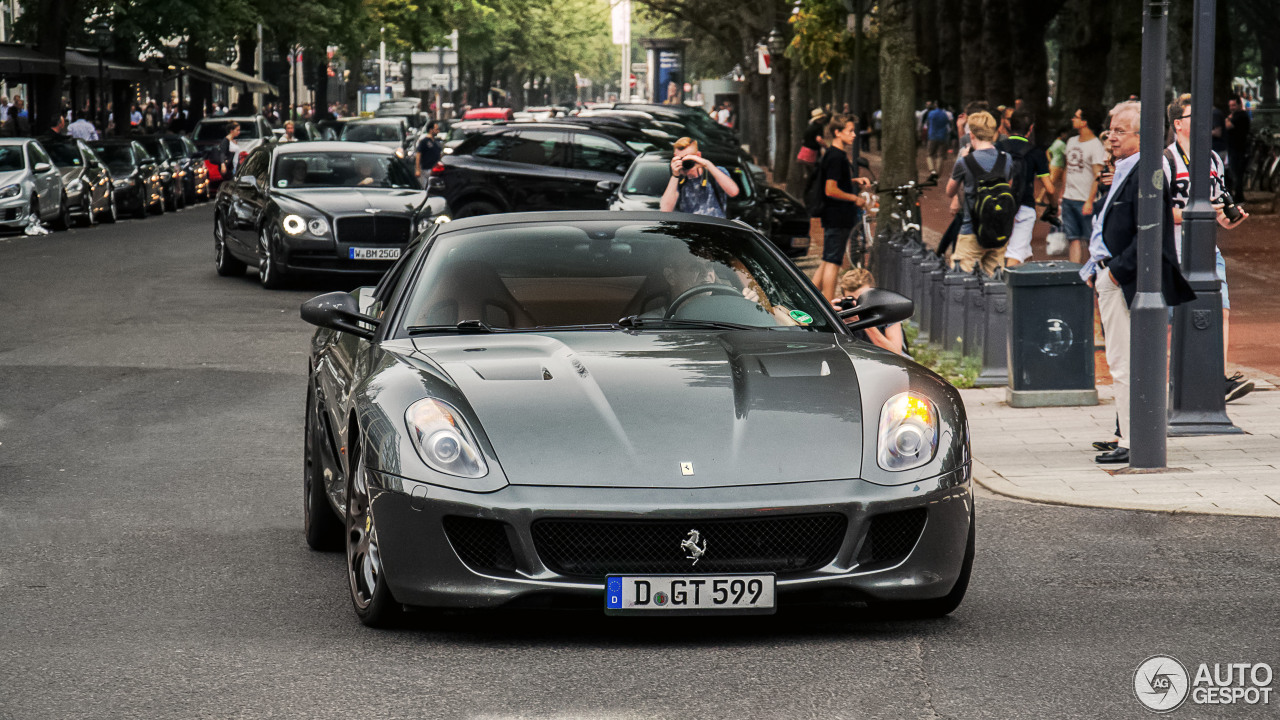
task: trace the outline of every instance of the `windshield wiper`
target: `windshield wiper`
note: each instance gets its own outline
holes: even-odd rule
[[[676,318],[645,317],[638,315],[629,315],[617,321],[616,325],[623,328],[634,329],[670,327],[732,330],[760,330],[766,328],[721,321],[700,320]]]
[[[494,328],[479,320],[464,320],[454,325],[437,325],[409,326],[406,330],[413,334],[436,332],[456,332],[462,334],[486,334],[507,331],[503,328]]]

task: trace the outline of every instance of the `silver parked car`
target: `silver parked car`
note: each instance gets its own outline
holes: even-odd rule
[[[22,228],[27,226],[32,215],[63,230],[70,225],[70,210],[65,196],[61,174],[46,151],[38,141],[28,138],[0,139],[0,228]]]

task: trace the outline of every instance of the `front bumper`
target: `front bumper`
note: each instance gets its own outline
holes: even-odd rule
[[[695,526],[698,521],[795,516],[810,513],[838,513],[848,519],[838,550],[826,565],[810,571],[778,574],[777,587],[780,608],[789,602],[928,600],[946,595],[961,574],[973,509],[968,466],[928,481],[892,487],[851,480],[669,491],[598,488],[510,486],[489,494],[469,493],[411,481],[383,473],[371,472],[371,510],[387,582],[396,601],[412,606],[481,608],[511,605],[597,605],[603,609],[604,579],[562,576],[551,570],[540,555],[532,524],[541,519],[632,521],[677,520]],[[514,569],[475,568],[463,561],[445,529],[444,517],[477,518],[504,523]],[[913,510],[924,515],[923,528],[903,556],[891,562],[863,562],[873,517]],[[670,549],[675,557],[683,555],[678,543]]]
[[[25,228],[29,222],[28,216],[31,204],[30,197],[24,192],[18,196],[0,200],[0,228]]]

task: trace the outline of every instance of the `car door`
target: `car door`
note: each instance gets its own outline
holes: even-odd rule
[[[597,191],[597,184],[603,180],[620,182],[635,155],[621,143],[611,137],[575,132],[573,139],[573,164],[568,176],[568,182],[571,186],[570,198],[571,204],[567,209],[603,210],[608,208],[608,195]]]
[[[509,203],[511,211],[538,211],[567,209],[571,207],[566,184],[569,150],[568,133],[563,131],[527,129],[504,132],[500,145],[488,144],[476,149],[475,156],[490,161],[485,163],[487,172],[493,183],[497,185]],[[487,156],[497,153],[497,159]]]
[[[39,142],[33,141],[28,144],[28,157],[36,190],[39,200],[39,207],[46,218],[56,216],[60,206],[62,189],[61,174],[53,164],[51,159]],[[48,166],[41,172],[35,172],[36,165]]]
[[[266,203],[266,177],[269,166],[270,150],[264,147],[252,151],[238,170],[228,189],[229,206],[227,216],[229,227],[236,243],[242,252],[256,254],[258,246],[258,233],[259,221]]]
[[[108,172],[98,157],[88,145],[82,141],[78,141],[78,145],[84,164],[85,170],[83,175],[85,183],[89,186],[90,204],[96,207],[109,199],[108,195],[111,191],[111,182]]]

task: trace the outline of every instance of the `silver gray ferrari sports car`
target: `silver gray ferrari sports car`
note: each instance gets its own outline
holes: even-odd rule
[[[836,310],[766,238],[742,223],[659,211],[499,214],[436,225],[417,238],[376,287],[322,295],[302,305],[302,318],[319,327],[312,340],[306,401],[304,493],[306,539],[316,549],[346,550],[350,594],[359,620],[377,627],[395,623],[406,608],[588,605],[610,614],[650,615],[771,613],[788,604],[861,602],[907,616],[939,616],[955,610],[965,594],[975,551],[967,418],[958,391],[933,372],[862,340],[860,330],[905,320],[911,301],[886,291],[868,291],[851,310]]]

